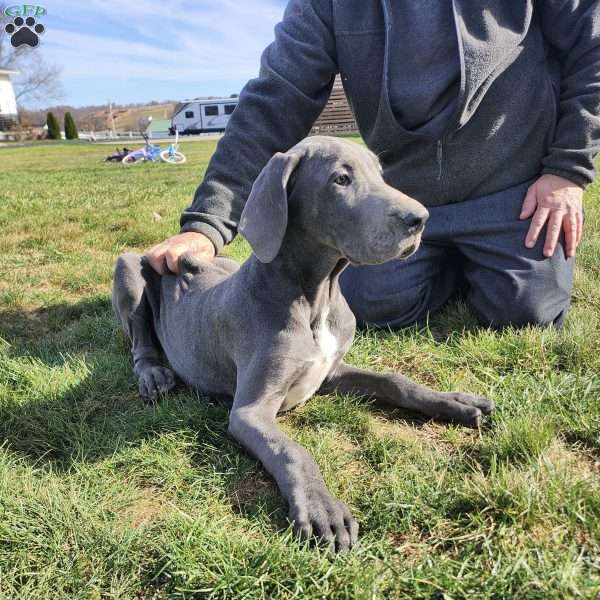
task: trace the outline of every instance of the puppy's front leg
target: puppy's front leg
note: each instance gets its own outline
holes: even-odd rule
[[[393,373],[379,373],[357,368],[341,363],[338,367],[327,379],[318,393],[342,392],[356,394],[381,401],[393,406],[419,412],[431,418],[453,421],[471,427],[478,427],[484,415],[488,415],[493,411],[494,405],[492,401],[482,397],[460,392],[437,392],[425,386],[416,383],[401,375]]]
[[[306,539],[315,536],[329,545],[334,545],[336,551],[343,551],[355,544],[358,534],[358,526],[345,504],[330,494],[321,476],[318,466],[306,450],[283,433],[276,425],[275,418],[283,399],[280,392],[256,389],[264,386],[253,383],[246,385],[239,381],[230,417],[228,432],[253,455],[259,459],[265,468],[275,479],[279,488],[289,505],[289,518],[298,534]],[[246,377],[245,382],[256,382],[257,378]]]

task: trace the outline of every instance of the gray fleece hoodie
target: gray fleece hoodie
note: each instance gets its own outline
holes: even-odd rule
[[[290,0],[281,23],[275,27],[275,40],[262,54],[260,75],[247,83],[191,206],[181,214],[182,231],[198,231],[208,236],[218,250],[233,239],[244,203],[260,170],[276,151],[285,151],[306,136],[327,102],[335,74],[339,72],[364,141],[382,160],[386,182],[430,206],[452,203],[503,190],[544,173],[557,174],[585,187],[594,177],[593,157],[600,149],[600,1],[591,0],[451,0],[460,58],[460,84],[455,107],[440,133],[405,129],[396,117],[389,97],[395,68],[390,62],[391,48],[399,44],[393,0]]]

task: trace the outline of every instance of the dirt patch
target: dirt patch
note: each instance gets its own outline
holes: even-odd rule
[[[391,439],[432,451],[441,452],[448,454],[456,452],[472,444],[474,439],[477,434],[475,430],[449,428],[448,424],[434,421],[404,420],[400,410],[390,413],[376,413],[370,417],[370,429],[377,437]]]
[[[169,510],[169,504],[165,496],[161,494],[159,490],[152,487],[141,489],[139,496],[120,513],[119,522],[123,525],[129,528],[137,528],[145,526],[152,522],[156,521],[163,517]]]
[[[552,464],[575,472],[579,474],[584,478],[591,478],[596,479],[600,473],[600,460],[584,451],[579,452],[571,449],[565,446],[559,441],[554,441],[544,454],[544,458]]]
[[[419,383],[435,388],[438,383],[438,377],[436,371],[435,366],[432,362],[432,353],[430,349],[414,347],[398,352],[395,348],[376,357],[370,357],[369,363],[369,367],[377,371],[401,373],[409,376]]]
[[[418,442],[422,439],[421,430],[416,428],[409,424],[400,420],[393,418],[388,418],[384,415],[370,415],[370,426],[373,433],[379,437],[398,439],[411,442]]]
[[[566,535],[565,528],[557,527],[549,522],[537,522],[532,525],[528,532],[530,538],[539,546],[546,546],[552,543],[560,543],[561,539]]]
[[[385,535],[392,546],[393,550],[391,557],[391,562],[395,565],[401,565],[403,569],[408,566],[415,566],[423,563],[427,557],[431,555],[431,547],[425,540],[414,534],[404,534],[392,532]]]
[[[348,453],[353,453],[357,448],[355,444],[351,442],[348,438],[343,436],[339,436],[332,440],[330,444],[333,449],[341,452]]]
[[[247,475],[236,482],[232,489],[230,494],[234,512],[241,514],[253,513],[258,503],[262,497],[269,495],[276,495],[278,492],[275,482],[259,471]]]

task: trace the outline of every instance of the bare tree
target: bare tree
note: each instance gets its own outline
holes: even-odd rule
[[[38,49],[25,45],[14,48],[10,42],[10,37],[4,30],[5,23],[9,20],[4,14],[4,6],[0,4],[0,69],[6,69],[18,71],[18,75],[13,79],[13,85],[17,101],[20,106],[26,103],[43,101],[44,102],[60,100],[64,97],[64,91],[60,78],[61,70],[59,66],[47,63],[40,58]]]
[[[82,115],[79,119],[80,126],[82,130],[93,131],[97,131],[107,129],[107,121],[106,117],[97,113],[90,112],[92,113],[82,113]]]

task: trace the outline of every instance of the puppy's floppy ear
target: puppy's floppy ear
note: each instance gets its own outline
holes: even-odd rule
[[[291,175],[300,162],[302,155],[298,152],[277,153],[272,157],[256,179],[241,215],[238,231],[245,237],[250,244],[256,257],[263,263],[271,262],[279,252],[287,227],[288,217],[287,184]]]

